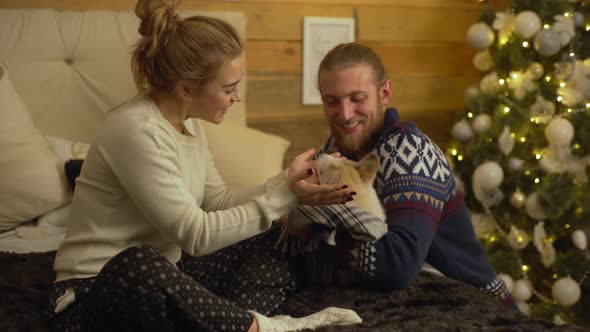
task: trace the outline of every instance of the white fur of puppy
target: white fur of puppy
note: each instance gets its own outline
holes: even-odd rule
[[[367,155],[357,162],[344,158],[336,158],[328,154],[322,154],[316,160],[316,166],[321,184],[328,184],[341,183],[346,184],[357,193],[352,201],[346,203],[354,205],[374,215],[384,222],[386,218],[383,207],[373,185],[379,166],[379,161],[376,153],[372,152]]]

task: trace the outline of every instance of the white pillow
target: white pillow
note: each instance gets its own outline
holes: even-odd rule
[[[217,125],[201,121],[203,127],[209,143],[209,148],[213,156],[218,170],[227,185],[234,189],[250,188],[264,183],[268,178],[279,173],[282,169],[285,153],[290,145],[289,141],[281,137],[250,128],[228,123],[224,123]]]
[[[71,200],[71,193],[66,180],[63,161],[50,147],[46,139],[36,127],[21,97],[15,89],[9,78],[6,68],[0,64],[0,214],[0,230],[12,229],[22,222],[31,220],[38,216],[67,203]]]
[[[54,151],[65,161],[73,159],[85,159],[89,150],[90,144],[81,142],[73,141],[66,139],[58,137],[51,136],[47,136],[47,140]]]

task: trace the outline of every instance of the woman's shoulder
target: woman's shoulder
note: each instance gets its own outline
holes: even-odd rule
[[[116,107],[108,112],[105,120],[98,128],[96,139],[97,144],[122,144],[132,138],[147,139],[159,136],[163,138],[169,137],[173,139],[172,135],[166,127],[158,117],[159,113],[156,105],[145,96],[137,96]]]

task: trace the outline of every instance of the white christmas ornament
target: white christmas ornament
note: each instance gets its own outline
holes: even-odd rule
[[[521,170],[524,163],[524,160],[523,160],[519,158],[513,157],[507,160],[507,167],[510,171],[514,172],[519,171]]]
[[[524,279],[519,279],[514,282],[514,285],[512,293],[513,298],[517,301],[526,301],[530,299],[532,295],[532,289],[528,281]]]
[[[503,273],[499,273],[498,276],[505,284],[508,291],[512,293],[514,285],[514,282],[511,276],[507,274]]]
[[[479,52],[475,54],[472,61],[475,68],[483,72],[487,71],[493,67],[494,66],[494,62],[492,57],[488,50],[484,50]]]
[[[472,84],[465,89],[464,94],[464,103],[466,104],[471,100],[478,97],[480,92],[478,85],[474,84]]]
[[[545,128],[545,136],[550,145],[561,146],[569,146],[571,143],[574,136],[574,128],[570,121],[566,119],[559,117],[554,117]]]
[[[473,121],[472,125],[475,132],[480,134],[490,129],[492,123],[492,119],[490,115],[483,113],[485,114],[480,114],[476,116],[473,120]]]
[[[510,81],[508,82],[508,86],[513,92],[516,99],[521,100],[525,97],[527,93],[534,91],[536,87],[535,83],[533,82],[533,78],[528,71],[524,72],[516,72],[512,71],[514,72],[510,72]]]
[[[571,58],[568,53],[564,53],[561,60],[553,65],[555,69],[554,72],[554,76],[557,81],[564,82],[569,82],[573,78],[574,72],[575,58]]]
[[[492,25],[493,29],[498,31],[498,37],[501,42],[506,42],[511,35],[514,29],[515,25],[515,18],[516,18],[514,14],[510,12],[498,12],[494,21]]]
[[[542,151],[543,157],[539,162],[539,164],[543,170],[549,173],[560,173],[567,172],[573,175],[578,182],[587,183],[586,167],[590,164],[590,155],[581,158],[573,155],[571,149],[571,143],[574,136],[574,126],[567,120],[556,116],[545,128],[545,135],[550,145]]]
[[[536,51],[545,56],[550,56],[555,54],[561,49],[561,45],[558,33],[552,30],[544,29],[538,32],[534,40],[534,47]]]
[[[477,166],[472,177],[472,189],[475,197],[484,207],[488,208],[502,201],[503,197],[503,194],[499,187],[503,179],[503,171],[500,165],[493,161],[487,161]]]
[[[481,22],[473,24],[468,30],[467,33],[467,40],[469,44],[473,47],[477,49],[484,49],[489,47],[493,43],[494,39],[494,34],[490,27],[486,23]]]
[[[573,15],[574,26],[577,28],[581,27],[583,26],[585,22],[585,18],[583,14],[579,12],[575,12]]]
[[[488,215],[484,213],[478,213],[470,212],[470,216],[471,220],[476,236],[481,239],[486,238],[491,232],[495,231],[497,227],[495,221]]]
[[[475,170],[473,176],[473,181],[478,183],[481,188],[485,190],[496,188],[500,185],[503,179],[503,171],[501,167],[497,162],[493,161],[486,161],[478,166]]]
[[[582,230],[577,230],[572,233],[572,241],[576,247],[580,250],[586,250],[587,248],[587,237],[584,231]]]
[[[465,142],[472,138],[473,134],[471,127],[468,122],[464,119],[454,124],[451,130],[451,135],[457,140],[461,142]]]
[[[509,233],[507,237],[507,241],[512,248],[516,250],[521,250],[525,248],[528,244],[530,242],[528,234],[514,226],[511,226],[510,232]]]
[[[524,206],[526,201],[526,195],[523,193],[519,191],[517,191],[513,193],[510,199],[511,205],[516,208],[520,208]]]
[[[590,76],[583,61],[577,60],[573,62],[573,66],[571,69],[572,73],[566,79],[565,85],[558,88],[557,92],[562,98],[561,104],[568,106],[574,106],[580,103],[587,102],[590,97]]]
[[[499,148],[504,154],[505,155],[509,155],[512,150],[513,150],[515,143],[514,136],[513,138],[510,129],[506,126],[505,126],[502,133],[501,134],[498,139],[498,144]]]
[[[536,80],[542,77],[544,73],[544,68],[542,64],[538,62],[534,62],[529,66],[527,70],[531,77],[535,80]]]
[[[576,303],[580,298],[581,294],[581,290],[579,284],[569,276],[557,280],[552,287],[552,296],[555,301],[559,304],[563,306],[570,306]]]
[[[531,310],[529,304],[523,301],[515,301],[515,304],[519,311],[526,316],[530,316],[531,314]]]
[[[556,108],[554,103],[543,98],[543,96],[539,94],[536,98],[536,102],[531,106],[531,110],[530,115],[535,118],[538,123],[545,124],[552,119],[556,111]]]
[[[548,238],[544,226],[544,222],[541,221],[537,223],[534,229],[533,240],[535,246],[541,257],[541,261],[546,268],[550,267],[554,263],[556,259],[557,254],[552,242]]]
[[[561,46],[567,45],[575,35],[575,27],[573,17],[571,16],[566,17],[562,15],[554,15],[555,22],[551,29],[551,30],[557,32],[558,36]]]
[[[557,325],[562,325],[567,323],[565,322],[559,314],[555,314],[553,318],[553,323]]]
[[[515,24],[515,32],[523,38],[526,39],[533,37],[540,29],[541,27],[541,21],[539,17],[535,12],[529,11],[524,11],[516,15]]]
[[[499,83],[499,79],[496,72],[492,72],[482,78],[480,82],[480,88],[482,92],[492,95],[497,93],[502,87],[503,86]]]
[[[538,195],[536,192],[531,194],[527,197],[525,205],[525,209],[527,213],[527,215],[536,220],[542,220],[547,219],[547,215],[545,213],[541,204],[539,202]]]

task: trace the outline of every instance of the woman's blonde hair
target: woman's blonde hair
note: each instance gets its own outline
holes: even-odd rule
[[[352,42],[337,45],[327,53],[320,63],[318,71],[318,83],[319,81],[319,76],[322,71],[329,71],[335,69],[343,69],[362,64],[368,65],[373,71],[375,84],[379,89],[388,79],[388,75],[385,66],[375,51],[368,47],[357,43]]]
[[[138,31],[142,36],[132,53],[131,65],[136,85],[141,92],[149,90],[170,90],[179,80],[186,80],[194,82],[200,85],[214,77],[223,63],[230,61],[242,54],[243,44],[234,28],[226,22],[212,17],[194,16],[182,19],[174,12],[181,0],[139,0],[135,8],[135,13],[141,21]]]

